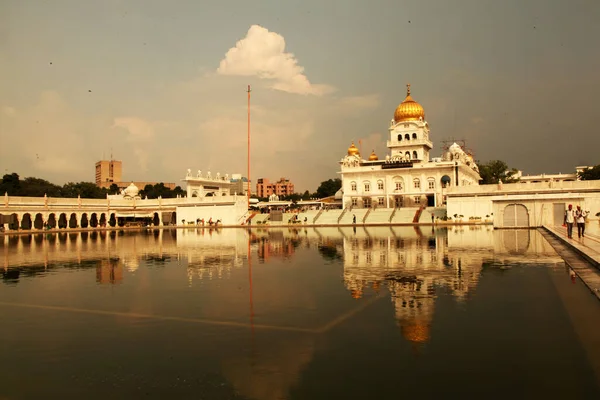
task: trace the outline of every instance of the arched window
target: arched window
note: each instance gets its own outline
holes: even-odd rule
[[[366,192],[370,192],[370,182],[366,181],[364,183],[364,191]]]
[[[356,182],[351,182],[351,191],[355,191],[357,190],[357,186]]]
[[[416,189],[420,189],[421,185],[420,184],[420,180],[417,178],[416,177],[413,181],[414,185],[415,190]]]
[[[403,178],[399,176],[397,176],[393,178],[394,186],[394,190],[397,192],[399,192],[403,190]]]
[[[402,141],[402,134],[398,134],[397,139],[398,141]]]
[[[192,197],[198,197],[198,192],[197,191],[193,191],[192,193]]]
[[[378,180],[377,184],[378,186],[378,190],[384,190],[384,184],[382,180]]]
[[[433,177],[429,177],[428,180],[428,189],[435,189],[435,179]]]
[[[410,160],[411,156],[410,157],[410,153],[408,150],[405,154],[405,158],[408,160]]]
[[[413,151],[413,159],[418,159],[418,155],[416,151]]]
[[[412,136],[413,139],[417,139],[417,134],[415,133],[413,133]]]
[[[445,175],[441,178],[441,183],[443,188],[450,186],[451,180],[451,178],[449,176]]]
[[[405,134],[405,140],[410,140],[410,136],[407,132],[407,134]]]

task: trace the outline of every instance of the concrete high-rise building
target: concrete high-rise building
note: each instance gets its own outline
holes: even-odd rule
[[[282,177],[278,182],[270,183],[268,179],[264,178],[259,178],[257,181],[257,187],[256,192],[258,197],[268,197],[273,194],[275,194],[278,196],[288,196],[294,193],[294,184],[288,179]]]
[[[121,182],[122,180],[122,161],[110,160],[111,161],[104,160],[96,162],[95,167],[95,182],[98,187],[110,187],[111,184]]]

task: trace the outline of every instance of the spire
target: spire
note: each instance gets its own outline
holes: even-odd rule
[[[407,88],[407,96],[410,96],[410,86],[411,86],[409,82],[406,86]]]

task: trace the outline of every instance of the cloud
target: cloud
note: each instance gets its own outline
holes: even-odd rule
[[[2,106],[2,113],[5,115],[10,117],[15,115],[16,113],[16,109],[13,107],[8,106],[4,106],[3,108]]]
[[[256,76],[261,79],[274,81],[270,88],[290,93],[321,96],[334,90],[331,86],[311,84],[304,73],[304,69],[293,54],[285,52],[285,39],[279,34],[268,30],[258,25],[252,25],[245,38],[237,42],[235,47],[229,49],[217,70],[217,74],[240,76]]]
[[[145,173],[148,169],[148,165],[150,149],[149,148],[155,136],[155,128],[151,123],[143,119],[135,117],[119,117],[114,120],[113,128],[122,128],[126,131],[128,135],[126,139],[131,145],[131,149],[136,158],[141,169]]]

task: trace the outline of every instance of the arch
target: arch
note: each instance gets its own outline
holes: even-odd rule
[[[445,176],[442,176],[441,181],[440,179],[443,188],[450,186],[451,182],[451,178],[447,175],[443,175]]]
[[[509,204],[504,208],[503,217],[503,227],[529,227],[529,214],[527,209],[525,205],[521,204]]]
[[[19,228],[19,224],[18,215],[15,213],[9,215],[8,229],[11,230],[18,230]]]
[[[412,139],[417,139],[417,133],[412,133]]]
[[[114,227],[118,224],[117,223],[116,217],[114,213],[112,213],[110,214],[109,223],[110,227]]]
[[[171,215],[171,224],[176,225],[177,225],[177,217],[176,212],[172,212]]]
[[[379,179],[377,182],[377,189],[381,191],[384,190],[384,184],[383,180]]]
[[[70,216],[68,224],[69,229],[70,228],[76,228],[78,227],[78,223],[76,214],[74,213],[73,212]]]
[[[406,159],[409,160],[411,159],[411,155],[409,151],[406,151],[405,156]]]
[[[155,226],[159,226],[160,222],[159,214],[156,211],[153,216],[153,225]]]
[[[89,222],[88,218],[87,213],[83,213],[81,217],[80,226],[82,228],[86,228],[89,226]]]
[[[214,192],[210,192],[206,193],[205,197],[213,197],[215,196]]]
[[[406,133],[404,137],[405,139],[406,140],[410,140],[410,136],[407,132],[407,135]]]
[[[107,223],[106,215],[105,213],[101,213],[100,216],[99,223],[98,223],[100,227],[105,227]]]
[[[413,156],[412,154],[413,159],[418,159],[418,156],[417,151],[413,151]]]
[[[420,179],[418,178],[414,178],[413,180],[413,184],[415,189],[420,189],[421,187],[420,183]]]
[[[194,190],[192,193],[192,196],[190,197],[198,197],[198,191]]]
[[[90,227],[96,228],[98,225],[98,220],[97,215],[96,213],[92,213],[90,219]]]
[[[47,225],[49,229],[55,229],[57,226],[57,222],[56,217],[54,213],[50,213],[48,217]]]
[[[21,220],[20,227],[21,229],[28,230],[32,228],[32,223],[31,216],[29,213],[25,213],[22,218]]]
[[[33,222],[33,228],[36,229],[43,229],[44,227],[44,221],[43,217],[41,213],[37,213]]]
[[[398,134],[397,137],[397,141],[402,141],[402,134]]]
[[[58,223],[58,227],[59,229],[63,229],[67,227],[68,226],[68,222],[67,218],[66,213],[61,213],[59,217]]]
[[[356,191],[357,189],[357,185],[355,181],[353,181],[350,183],[351,187],[351,191]]]
[[[222,192],[222,196],[227,196],[227,193],[226,192]]]

